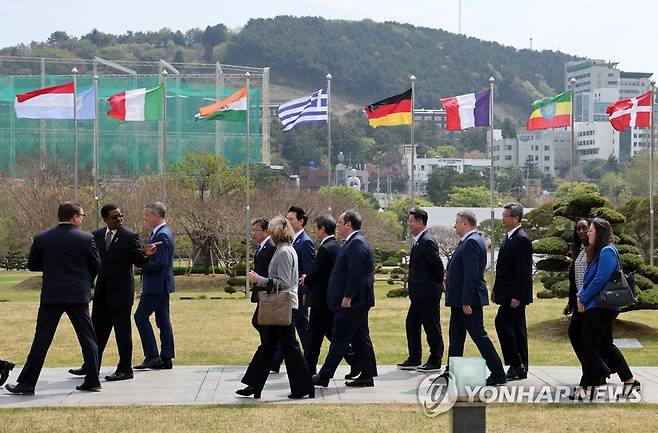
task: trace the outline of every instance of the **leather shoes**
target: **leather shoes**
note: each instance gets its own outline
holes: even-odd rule
[[[492,373],[486,380],[486,386],[493,386],[502,385],[507,383],[507,381],[506,377],[502,376],[503,377],[495,377]]]
[[[522,364],[517,367],[511,366],[510,366],[506,374],[506,379],[509,380],[515,380],[526,379],[527,377],[527,371],[524,366],[523,364]]]
[[[408,359],[401,363],[398,363],[397,366],[399,369],[406,370],[414,370],[421,365],[420,361],[415,361]]]
[[[313,375],[312,378],[312,382],[314,386],[328,387],[329,385],[329,378],[323,378],[318,375]]]
[[[101,384],[93,385],[89,385],[84,383],[75,387],[76,390],[82,391],[93,392],[100,392],[101,388]]]
[[[290,399],[301,399],[308,395],[309,399],[313,399],[315,396],[315,390],[313,387],[312,389],[305,393],[301,394],[294,394],[292,393],[288,395],[289,400]]]
[[[133,368],[138,370],[151,369],[157,369],[162,368],[163,364],[163,362],[159,356],[158,357],[146,358],[144,360],[141,364],[133,367]]]
[[[374,386],[374,382],[373,378],[365,378],[359,377],[351,381],[347,381],[346,380],[345,385],[349,387],[372,387]]]
[[[21,395],[25,395],[29,396],[34,395],[35,391],[35,387],[30,387],[26,385],[21,384],[17,384],[13,385],[7,384],[5,387],[7,391],[14,394]]]
[[[2,386],[6,381],[9,375],[9,373],[15,366],[15,364],[11,362],[7,361],[0,361],[0,386]]]
[[[173,369],[173,363],[171,359],[163,359],[160,366],[156,367],[152,367],[155,369],[164,369],[169,370]]]
[[[108,381],[119,381],[132,379],[135,377],[134,376],[133,372],[128,372],[116,371],[110,375],[106,376],[105,375],[105,380]]]
[[[429,362],[427,362],[421,366],[417,367],[416,371],[426,372],[439,371],[441,368],[440,364],[428,361]]]
[[[357,378],[361,373],[361,369],[357,367],[351,367],[351,369],[349,373],[344,376],[344,379],[348,380],[352,380]]]
[[[261,397],[261,391],[263,390],[255,390],[257,389],[251,386],[250,386],[245,387],[245,388],[237,390],[236,393],[237,394],[243,397],[247,397],[252,396],[252,394],[255,399],[260,399]]]
[[[68,373],[77,376],[84,376],[86,375],[86,371],[85,369],[81,367],[82,368],[73,368],[68,370]]]

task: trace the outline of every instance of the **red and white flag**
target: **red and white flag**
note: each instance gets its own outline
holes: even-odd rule
[[[618,131],[622,131],[629,127],[650,127],[651,105],[652,92],[650,91],[639,96],[621,100],[609,105],[607,109],[609,120],[614,129]]]

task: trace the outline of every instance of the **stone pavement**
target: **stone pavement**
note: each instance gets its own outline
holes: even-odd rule
[[[380,376],[375,379],[375,387],[356,389],[346,387],[342,378],[347,371],[342,365],[328,388],[316,388],[316,399],[291,400],[287,398],[289,387],[285,372],[270,375],[260,400],[237,397],[234,391],[244,386],[240,382],[246,366],[174,366],[174,370],[150,371],[135,371],[135,379],[121,382],[102,382],[103,390],[98,393],[79,392],[74,389],[83,379],[67,374],[67,368],[44,368],[37,386],[35,396],[17,396],[0,389],[0,408],[23,407],[123,406],[128,405],[200,405],[262,403],[326,404],[347,403],[418,403],[417,388],[428,374],[419,372],[398,370],[395,366],[379,366]],[[536,366],[531,368],[528,379],[509,383],[514,385],[543,386],[573,385],[578,382],[581,369],[574,367]],[[658,367],[632,367],[635,377],[642,382],[644,402],[658,404]],[[10,376],[8,383],[14,383],[19,371],[17,367]],[[113,372],[113,368],[102,368],[101,377]],[[610,383],[618,383],[618,377],[611,378]]]

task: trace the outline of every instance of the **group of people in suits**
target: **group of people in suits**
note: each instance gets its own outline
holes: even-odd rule
[[[445,305],[450,308],[448,357],[463,356],[466,334],[470,336],[484,359],[491,374],[487,379],[487,385],[496,385],[527,377],[528,351],[525,306],[532,302],[532,246],[529,238],[521,226],[523,209],[519,204],[511,203],[504,206],[503,223],[508,232],[499,252],[491,301],[499,305],[495,323],[505,362],[510,367],[506,373],[502,362],[484,327],[483,318],[483,307],[490,303],[484,276],[487,260],[487,252],[484,240],[477,231],[477,219],[471,211],[466,210],[457,213],[453,229],[461,239],[449,262],[444,286],[444,268],[437,243],[427,231],[428,214],[425,210],[414,208],[409,211],[407,225],[413,240],[409,261],[408,283],[410,304],[406,319],[406,332],[408,347],[408,358],[397,365],[400,369],[426,371],[440,370],[444,349],[440,320],[440,300],[445,290]],[[422,364],[421,327],[425,332],[430,353],[426,362]],[[450,372],[447,365],[442,376],[447,378]]]
[[[252,301],[258,303],[258,292],[289,291],[292,298],[292,321],[288,326],[259,325],[257,305],[251,322],[260,335],[260,344],[241,381],[247,386],[236,391],[239,396],[259,398],[270,373],[278,372],[278,350],[285,363],[291,389],[290,398],[315,398],[315,386],[327,387],[342,359],[346,359],[351,368],[346,385],[354,387],[373,387],[377,372],[375,355],[368,328],[368,312],[374,305],[374,258],[368,242],[360,232],[362,220],[358,213],[349,210],[341,214],[337,222],[329,215],[321,215],[314,220],[315,237],[320,243],[316,254],[314,243],[304,231],[308,218],[304,210],[296,206],[291,206],[286,217],[276,217],[269,221],[263,218],[252,221],[252,241],[255,247],[254,268],[248,275],[252,285]],[[315,374],[324,337],[330,341],[329,352],[321,369]],[[343,241],[342,248],[336,237],[336,230]],[[301,348],[296,337],[296,332],[301,340]]]
[[[174,291],[173,265],[174,249],[174,237],[165,220],[166,207],[157,201],[144,207],[144,220],[151,230],[148,243],[142,248],[138,234],[123,225],[124,216],[116,204],[102,206],[101,215],[106,226],[90,234],[81,229],[85,213],[80,205],[64,201],[58,208],[58,226],[35,235],[28,257],[28,270],[42,272],[42,288],[34,338],[24,366],[15,384],[5,386],[9,392],[22,395],[32,395],[61,317],[66,312],[74,328],[83,354],[83,367],[69,370],[71,374],[84,377],[84,382],[75,388],[81,391],[100,391],[101,385],[99,377],[101,360],[112,330],[114,330],[119,354],[119,361],[115,371],[104,378],[107,382],[133,379],[131,317],[134,298],[134,282],[133,265],[142,269],[142,293],[134,317],[140,336],[146,359],[134,369],[171,369],[174,356],[174,344],[169,309],[169,294]],[[160,332],[161,346],[159,351],[149,318],[153,313]],[[88,308],[93,297],[91,316]]]

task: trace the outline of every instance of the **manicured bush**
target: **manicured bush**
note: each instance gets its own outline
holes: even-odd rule
[[[546,238],[539,239],[532,242],[533,253],[537,254],[558,255],[566,255],[568,252],[568,244],[562,239],[558,237],[548,237]]]
[[[388,280],[387,278],[387,284],[392,285],[396,284],[395,283],[395,280],[393,278],[389,278]]]
[[[592,213],[597,217],[602,218],[608,221],[611,225],[615,225],[625,223],[626,219],[624,215],[618,211],[612,208],[606,207],[601,207],[596,209],[592,209]]]
[[[244,287],[246,283],[246,277],[242,276],[238,276],[236,277],[231,277],[226,280],[226,283],[230,286]]]
[[[637,274],[634,274],[635,285],[636,291],[642,292],[653,289],[655,287],[652,281],[640,274],[636,273]]]
[[[622,233],[615,233],[615,243],[618,245],[629,245],[636,246],[637,244],[637,240],[633,237],[629,235]]]
[[[388,267],[397,266],[399,263],[399,259],[395,257],[390,257],[383,262],[382,265]]]
[[[551,272],[563,272],[568,270],[570,263],[570,259],[565,256],[552,256],[545,259],[540,260],[536,265],[538,270],[541,270]]]
[[[653,283],[658,284],[658,267],[654,266],[646,265],[641,266],[638,272],[640,274],[652,281]]]
[[[616,247],[620,254],[630,254],[641,255],[641,251],[636,247],[631,245],[622,244],[620,245],[616,245]]]
[[[561,298],[567,298],[569,295],[569,283],[568,279],[566,280],[562,280],[556,283],[553,287],[552,291],[555,295],[556,297]]]
[[[408,292],[404,289],[400,288],[398,289],[394,289],[387,292],[386,296],[389,298],[405,297],[408,296]]]
[[[404,274],[404,270],[400,267],[395,267],[390,270],[390,272],[391,276]]]
[[[538,299],[551,299],[557,297],[550,291],[542,290],[544,291],[538,291],[536,295]]]
[[[639,293],[635,307],[655,309],[658,304],[658,288],[655,288]]]
[[[624,271],[627,273],[636,271],[640,269],[644,264],[644,259],[641,255],[635,254],[620,254],[621,263]]]

